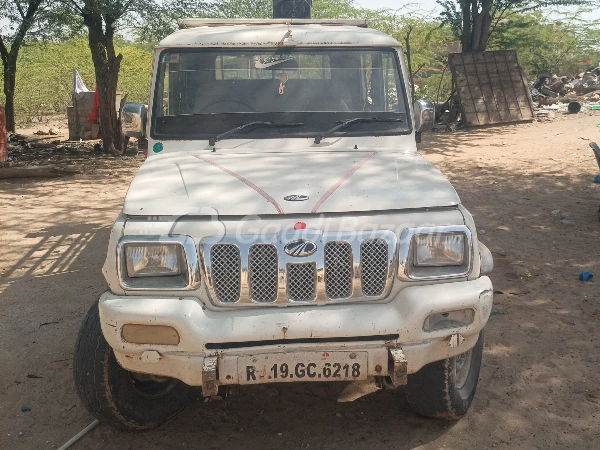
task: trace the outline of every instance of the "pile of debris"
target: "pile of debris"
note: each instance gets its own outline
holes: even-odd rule
[[[570,103],[588,104],[600,102],[600,66],[583,72],[572,78],[564,76],[560,77],[556,75],[545,73],[540,74],[535,82],[530,83],[530,90],[532,99],[541,108],[552,105],[559,104],[564,104],[565,111]],[[573,105],[568,112],[579,112],[580,109]]]
[[[137,168],[143,159],[137,156],[141,153],[135,148],[128,151],[124,157],[114,158],[104,152],[99,142],[89,141],[65,141],[55,130],[51,129],[47,131],[38,131],[30,135],[8,133],[7,146],[8,160],[0,164],[0,180],[12,178],[53,177],[76,174],[93,171],[97,169]]]

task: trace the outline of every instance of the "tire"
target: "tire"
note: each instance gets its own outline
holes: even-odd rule
[[[171,418],[184,408],[192,396],[192,388],[175,379],[136,374],[125,370],[118,363],[111,348],[107,343],[101,331],[99,316],[98,301],[89,310],[80,329],[74,352],[73,370],[75,383],[78,394],[85,408],[97,419],[119,429],[129,431],[142,431],[151,429],[159,426]]]
[[[408,375],[408,382],[406,388],[406,395],[409,406],[413,411],[422,416],[450,421],[455,421],[467,412],[473,400],[476,390],[481,364],[483,349],[483,331],[481,331],[477,342],[473,348],[462,355],[428,364],[414,374]]]

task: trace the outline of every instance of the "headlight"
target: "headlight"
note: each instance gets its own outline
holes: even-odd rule
[[[463,233],[440,233],[436,234],[419,234],[415,236],[414,255],[414,262],[415,266],[427,267],[460,266],[464,263],[465,257],[465,245],[466,235]]]
[[[200,280],[198,258],[194,241],[188,236],[168,236],[164,237],[144,236],[128,236],[121,239],[117,247],[118,269],[121,286],[127,290],[192,290],[198,287]]]
[[[157,244],[130,244],[125,246],[125,257],[127,270],[127,274],[130,278],[145,277],[160,277],[181,275],[183,263],[185,259],[180,245],[174,244],[165,245]]]
[[[399,277],[406,280],[420,280],[454,278],[467,276],[471,269],[472,251],[472,243],[470,230],[465,226],[444,226],[433,228],[416,228],[405,230],[401,236]]]

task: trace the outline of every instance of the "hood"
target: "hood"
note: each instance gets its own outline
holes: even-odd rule
[[[391,152],[339,151],[280,153],[242,153],[237,149],[220,151],[215,153],[205,151],[173,153],[154,156],[146,161],[133,179],[125,200],[124,213],[130,215],[201,215],[215,214],[239,216],[253,215],[362,212],[453,206],[461,202],[452,186],[439,170],[417,153],[395,154]]]

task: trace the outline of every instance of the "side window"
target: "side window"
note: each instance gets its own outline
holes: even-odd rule
[[[391,112],[395,112],[399,111],[398,93],[397,89],[400,81],[397,76],[397,72],[395,69],[395,65],[394,56],[390,53],[386,53],[383,57],[384,94],[385,96],[385,110]]]
[[[166,54],[161,61],[163,76],[159,81],[158,90],[163,95],[157,96],[158,105],[157,106],[157,112],[159,116],[166,116],[178,114],[178,105],[177,98],[181,96],[182,84],[182,80],[180,68],[180,62],[177,54]]]
[[[364,79],[363,77],[367,92],[367,108],[373,111],[390,112],[399,112],[398,92],[399,80],[397,72],[395,68],[396,63],[393,53],[376,53],[363,55],[362,60]]]
[[[198,90],[198,86],[206,81],[208,75],[214,77],[214,70],[207,69],[205,59],[200,59],[192,54],[185,53],[166,53],[161,56],[160,64],[162,77],[158,80],[156,102],[157,100],[156,113],[158,117],[165,116],[172,116],[182,114],[189,114],[192,110],[193,102],[195,94]]]
[[[170,111],[169,106],[170,105],[169,98],[169,94],[171,93],[171,89],[164,89],[164,85],[169,86],[169,69],[165,70],[165,74],[164,78],[161,82],[160,91],[163,92],[161,109],[163,117],[170,115]]]

